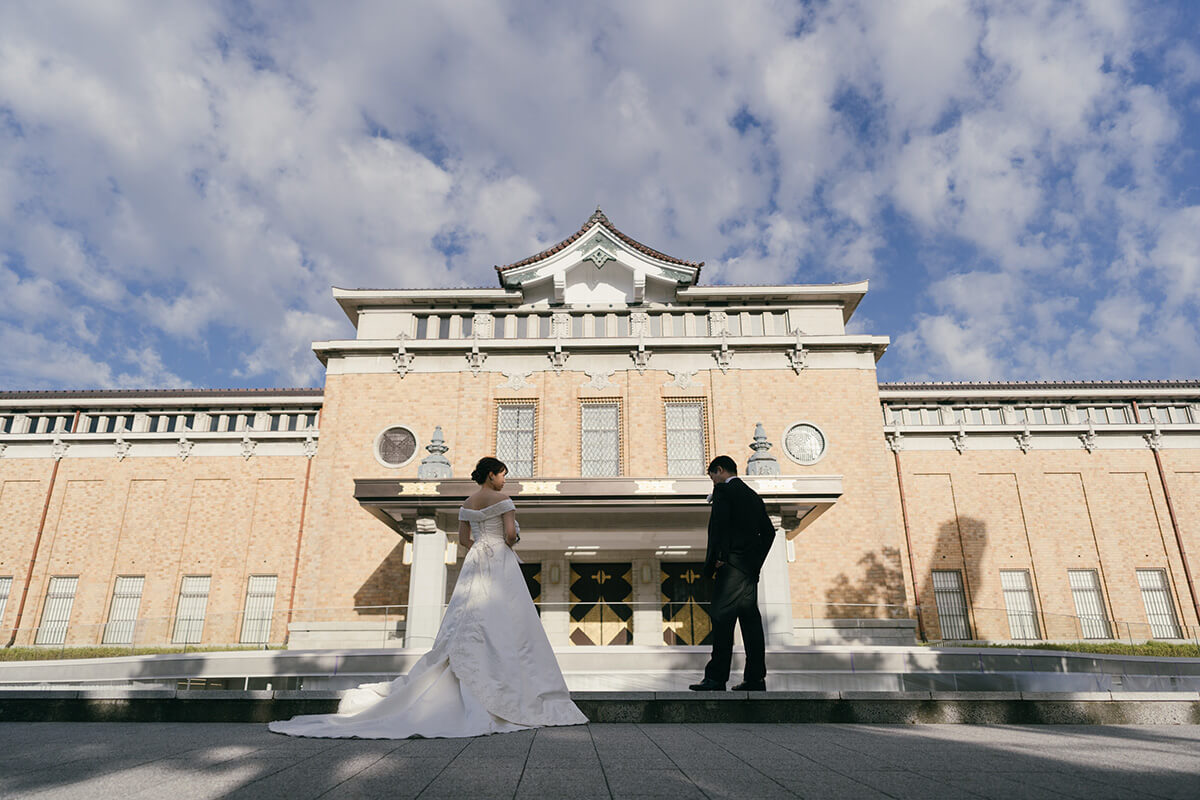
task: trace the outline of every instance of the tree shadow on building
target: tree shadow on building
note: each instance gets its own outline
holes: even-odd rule
[[[856,562],[862,570],[859,579],[853,580],[844,573],[838,575],[831,586],[825,593],[825,616],[829,618],[891,618],[895,616],[892,606],[903,606],[906,601],[900,558],[900,552],[897,548],[885,547],[878,552],[870,551]]]
[[[980,620],[976,611],[978,605],[977,592],[983,581],[982,561],[988,544],[988,530],[986,522],[976,517],[959,515],[939,525],[932,554],[923,555],[917,543],[914,561],[920,571],[916,577],[922,621],[926,636],[931,641],[945,640],[957,630],[952,622],[950,630],[943,630],[934,589],[934,571],[957,572],[961,579],[965,618],[960,624],[965,625],[969,639],[979,638],[977,623],[982,622],[985,632],[990,632],[994,626],[991,619]],[[952,635],[951,640],[959,638]]]

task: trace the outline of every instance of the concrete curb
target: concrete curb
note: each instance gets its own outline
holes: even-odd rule
[[[747,692],[701,693],[679,692],[575,692],[572,697],[592,722],[655,723],[900,723],[1019,724],[1200,724],[1200,693],[1124,692],[1049,693],[977,692]],[[188,690],[0,690],[0,722],[64,721],[225,722],[265,723],[298,715],[336,712],[340,692]]]

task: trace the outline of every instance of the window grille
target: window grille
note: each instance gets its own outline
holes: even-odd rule
[[[1138,569],[1136,572],[1153,638],[1160,639],[1171,639],[1180,638],[1181,634],[1168,584],[1166,572],[1160,569]]]
[[[1195,421],[1191,418],[1189,408],[1185,405],[1173,405],[1171,406],[1150,406],[1146,408],[1152,421],[1164,423],[1181,424],[1185,424]]]
[[[7,601],[11,591],[12,581],[12,576],[0,577],[0,623],[3,623],[4,614],[6,607]]]
[[[1069,580],[1083,637],[1090,639],[1111,639],[1111,630],[1104,604],[1097,571],[1090,569],[1068,570]]]
[[[123,576],[116,579],[108,620],[105,627],[102,643],[107,644],[132,644],[145,580],[144,576]]]
[[[174,643],[187,644],[195,644],[201,642],[211,581],[211,576],[185,576],[182,581],[172,640]]]
[[[57,645],[64,644],[73,602],[78,583],[78,576],[70,577],[51,577],[41,619],[35,639],[35,644]]]
[[[509,477],[530,477],[534,474],[536,409],[534,404],[513,404],[506,403],[498,405],[496,447],[497,457],[507,465]]]
[[[1029,572],[1025,570],[1001,570],[1001,580],[1011,639],[1041,639],[1036,613],[1036,606]]]
[[[61,432],[70,432],[73,418],[69,415],[30,415],[27,432],[39,434]]]
[[[89,433],[112,433],[130,431],[133,426],[133,414],[116,414],[112,415],[94,414],[87,418],[85,430]]]
[[[241,643],[253,643],[264,644],[269,642],[277,579],[275,575],[269,576],[251,576],[249,580],[241,638]]]
[[[1130,416],[1129,409],[1124,406],[1090,406],[1085,409],[1088,420],[1095,424],[1124,424],[1130,422]]]
[[[6,434],[14,432],[17,419],[16,415],[0,415],[0,434]]]
[[[703,402],[670,402],[665,404],[667,465],[667,475],[699,476],[704,474],[707,467],[705,448],[705,411]]]
[[[971,638],[963,580],[961,572],[957,570],[934,570],[932,574],[936,603],[943,639],[967,640]]]
[[[620,475],[620,416],[618,403],[602,403],[588,402],[581,405],[581,473],[584,477]]]

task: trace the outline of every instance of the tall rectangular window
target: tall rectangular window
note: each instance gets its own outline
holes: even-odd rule
[[[534,404],[513,404],[506,403],[498,405],[496,448],[497,457],[507,465],[509,477],[531,477],[534,473],[536,408]]]
[[[116,579],[108,620],[104,630],[103,644],[132,644],[145,580],[144,576],[121,576]]]
[[[1104,603],[1097,571],[1090,569],[1068,570],[1069,580],[1083,637],[1091,639],[1104,639],[1111,638],[1111,630]]]
[[[241,636],[241,643],[268,643],[270,635],[277,579],[275,575],[265,576],[250,576]]]
[[[2,624],[6,607],[7,601],[11,591],[12,581],[12,576],[0,577],[0,624]]]
[[[1001,582],[1010,630],[1010,637],[1014,639],[1041,639],[1037,620],[1035,600],[1029,570],[1001,570]]]
[[[64,644],[79,576],[51,577],[41,619],[35,639],[36,644],[56,645]]]
[[[186,644],[201,643],[212,576],[185,576],[182,581],[172,638],[173,643]]]
[[[695,476],[702,476],[707,468],[705,448],[705,423],[704,404],[700,402],[667,402],[665,406],[667,471],[668,475]]]
[[[581,405],[581,473],[583,477],[620,475],[620,424],[619,403],[608,403],[586,402]]]
[[[1173,603],[1165,570],[1159,569],[1138,569],[1136,572],[1153,638],[1160,639],[1169,639],[1180,638],[1181,634]]]
[[[963,580],[961,572],[957,570],[934,570],[932,574],[936,605],[943,639],[967,640],[971,638]]]

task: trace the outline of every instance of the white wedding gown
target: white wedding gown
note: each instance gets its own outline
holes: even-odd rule
[[[460,508],[459,519],[469,522],[475,544],[469,549],[432,649],[420,658],[408,673],[388,683],[364,684],[345,693],[335,714],[301,716],[270,723],[270,731],[305,737],[396,739],[412,737],[443,738],[469,737],[547,726],[584,724],[588,720],[573,702],[528,591],[515,553],[505,544],[502,515],[516,508],[510,498],[481,510]]]

